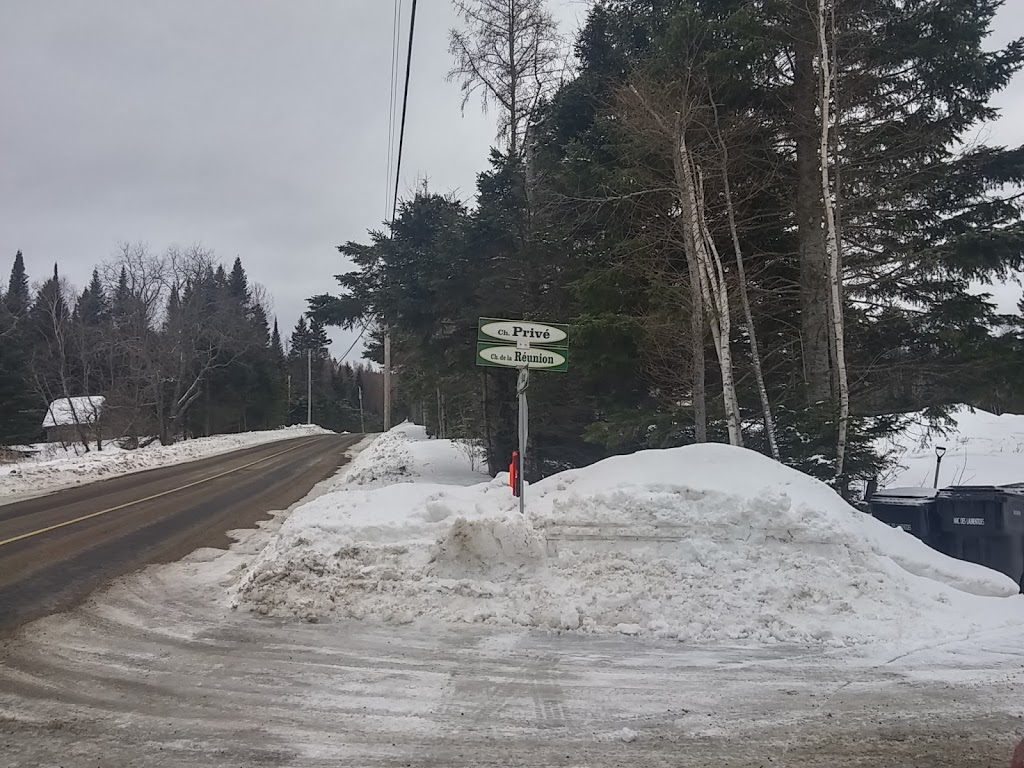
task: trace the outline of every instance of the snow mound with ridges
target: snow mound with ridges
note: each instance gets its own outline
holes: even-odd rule
[[[999,573],[940,555],[912,537],[851,508],[824,484],[753,452],[716,444],[637,453],[553,476],[529,488],[525,518],[501,479],[467,486],[438,482],[438,478],[472,477],[449,441],[428,441],[420,429],[408,426],[384,436],[355,460],[349,476],[363,477],[398,453],[408,458],[403,482],[368,490],[353,482],[298,508],[245,574],[237,588],[236,605],[262,613],[317,619],[335,616],[403,623],[423,619],[664,637],[697,642],[746,641],[844,645],[893,640],[932,640],[1024,620],[1024,602],[1015,583]],[[430,477],[409,468],[426,462],[435,466]]]

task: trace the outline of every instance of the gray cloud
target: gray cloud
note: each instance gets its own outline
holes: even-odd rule
[[[240,254],[252,279],[267,285],[286,334],[312,294],[336,289],[332,276],[346,267],[333,247],[347,239],[361,239],[385,218],[392,4],[381,0],[184,0],[145,4],[134,0],[35,0],[0,5],[0,267],[6,268],[15,250],[23,249],[32,278],[44,278],[57,260],[71,281],[82,286],[92,265],[113,253],[119,241],[145,241],[156,251],[174,243],[202,242],[228,261]],[[494,136],[493,121],[471,103],[462,116],[458,86],[444,81],[449,64],[446,36],[455,19],[447,0],[420,4],[401,191],[408,192],[424,176],[433,188],[469,198]],[[1024,81],[1019,76],[998,102],[1005,112],[989,138],[1000,143],[1024,143]],[[994,40],[1004,42],[1024,26],[1024,7],[1003,8]],[[567,27],[574,27],[587,6],[579,0],[562,0],[555,9]],[[352,337],[334,328],[336,354]]]

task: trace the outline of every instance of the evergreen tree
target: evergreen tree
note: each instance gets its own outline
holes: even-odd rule
[[[285,354],[281,337],[279,332],[277,320],[275,316],[271,338],[271,347],[275,360],[279,365],[283,366]]]
[[[15,256],[7,290],[4,296],[4,303],[8,311],[17,318],[22,315],[30,308],[31,300],[28,279],[22,253],[19,249]]]
[[[533,141],[520,159],[496,154],[478,180],[475,210],[423,190],[402,204],[389,230],[338,248],[357,268],[339,278],[341,295],[312,297],[310,315],[332,325],[367,330],[367,356],[381,362],[380,325],[390,327],[397,365],[399,406],[421,412],[433,433],[450,432],[453,420],[466,435],[486,441],[493,469],[504,465],[514,439],[511,377],[500,371],[473,375],[475,320],[483,315],[569,320],[573,326],[572,373],[531,382],[533,410],[546,416],[533,433],[540,472],[635,448],[725,438],[725,371],[708,352],[708,306],[687,266],[694,233],[683,224],[677,162],[680,137],[687,143],[704,208],[702,242],[724,256],[717,276],[732,297],[724,317],[739,313],[741,293],[748,310],[713,347],[730,352],[743,423],[760,418],[765,397],[774,410],[784,461],[834,478],[840,421],[850,427],[843,466],[868,475],[878,464],[870,443],[896,421],[877,416],[982,395],[997,354],[1012,360],[1013,337],[997,333],[992,307],[968,292],[971,280],[994,280],[1023,264],[1024,234],[1016,188],[1024,179],[1024,150],[977,147],[958,151],[977,124],[992,117],[990,99],[1024,63],[1024,41],[987,53],[983,47],[997,3],[991,0],[825,2],[825,45],[833,49],[827,69],[821,60],[817,0],[768,0],[755,8],[739,0],[605,0],[594,5],[577,42],[579,73],[564,83],[526,132]],[[844,417],[845,388],[836,373],[840,337],[844,342],[853,422]],[[838,222],[840,253],[824,237],[831,208]],[[844,265],[835,282],[843,302],[836,313],[829,270],[837,261]],[[768,452],[763,429],[747,430],[747,443]],[[833,69],[832,99],[822,108],[820,86]],[[698,404],[706,390],[707,436],[699,429]],[[1019,385],[1008,367],[1001,402]],[[823,193],[822,158],[832,190]],[[760,351],[745,342],[756,335]]]
[[[0,445],[31,443],[38,439],[45,410],[40,403],[40,398],[34,394],[30,379],[30,361],[31,339],[23,322],[31,300],[23,258],[20,250],[16,255],[8,288],[0,302],[0,403],[4,404],[0,412]]]
[[[242,264],[240,257],[236,257],[228,281],[229,292],[240,305],[247,305],[250,299],[248,283],[248,279]]]
[[[122,316],[128,315],[131,311],[130,307],[132,298],[129,286],[127,270],[123,265],[119,273],[117,286],[116,286],[112,304],[115,314]],[[177,296],[178,288],[177,283],[172,288],[172,292]]]
[[[76,305],[76,311],[82,323],[90,327],[97,328],[105,322],[108,316],[110,309],[105,290],[100,280],[98,270],[94,269],[90,283],[83,291]]]
[[[35,331],[47,339],[52,339],[63,331],[70,317],[70,312],[61,285],[57,266],[55,263],[53,274],[40,288],[31,309],[35,327]]]

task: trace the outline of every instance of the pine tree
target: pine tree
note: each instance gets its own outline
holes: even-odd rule
[[[305,315],[301,315],[290,337],[289,348],[289,359],[295,359],[305,356],[306,351],[310,348],[310,335]]]
[[[36,321],[36,331],[49,338],[60,332],[60,328],[70,319],[70,312],[62,290],[57,264],[55,264],[53,274],[40,288],[32,307],[31,311]]]
[[[4,303],[10,313],[16,317],[23,315],[30,308],[31,300],[28,279],[22,253],[19,249],[15,256],[7,290],[4,296]]]
[[[327,336],[323,321],[315,317],[311,317],[309,323],[307,341],[307,349],[312,349],[314,361],[318,360],[322,363],[329,359],[329,346],[332,340]]]
[[[633,83],[654,83],[664,92],[659,106],[679,110],[679,94],[707,103],[707,115],[693,122],[696,132],[715,122],[712,104],[726,123],[740,118],[750,126],[730,163],[740,195],[740,246],[750,254],[754,321],[767,353],[771,399],[781,404],[790,460],[834,454],[838,383],[830,373],[835,369],[822,201],[820,88],[822,77],[817,1],[771,0],[753,11],[735,0],[608,0],[594,6],[579,42],[581,74],[555,97],[542,129],[539,176],[554,185],[552,202],[564,211],[569,239],[562,251],[588,253],[595,259],[578,284],[588,324],[603,315],[607,327],[644,326],[665,313],[673,291],[656,269],[648,282],[629,278],[634,265],[662,257],[670,243],[650,239],[674,216],[671,201],[660,200],[672,161],[650,134],[627,127],[623,112]],[[836,4],[825,34],[833,52],[832,148],[825,163],[834,183],[842,252],[845,307],[854,414],[873,414],[896,407],[891,392],[897,384],[942,399],[959,396],[956,385],[975,364],[979,338],[988,334],[985,308],[966,294],[970,279],[992,279],[1021,263],[1024,235],[1018,203],[1000,191],[1024,178],[1024,151],[981,148],[956,155],[970,127],[992,116],[987,102],[1021,66],[1024,43],[986,54],[983,44],[996,4],[987,0],[915,3],[900,11],[884,0]],[[679,421],[668,404],[686,402],[689,392],[668,392],[660,381],[654,391],[664,391],[665,422]],[[642,296],[617,305],[611,288]],[[625,410],[634,424],[662,421]],[[677,338],[684,317],[665,324]],[[588,357],[578,345],[573,362],[585,365]],[[711,186],[708,198],[721,207],[720,193]],[[679,374],[670,354],[663,370]],[[711,385],[713,371],[696,370]]]
[[[76,305],[76,310],[81,322],[90,327],[99,327],[107,318],[110,308],[103,285],[99,277],[98,270],[94,269],[90,283],[83,291]]]
[[[232,270],[228,279],[228,286],[230,293],[238,303],[244,306],[248,305],[250,300],[250,296],[247,276],[243,267],[240,257],[236,257]]]
[[[0,302],[0,401],[3,405],[0,415],[0,445],[30,443],[39,438],[40,427],[45,409],[41,405],[39,397],[34,394],[30,379],[30,361],[31,339],[23,320],[31,302],[23,258],[20,250],[16,255],[8,288]]]
[[[285,354],[281,337],[279,331],[277,320],[275,316],[271,338],[271,347],[275,360],[279,365],[283,365]]]

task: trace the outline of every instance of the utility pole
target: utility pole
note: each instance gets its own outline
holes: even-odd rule
[[[311,412],[312,408],[311,391],[312,351],[310,348],[307,352],[307,424],[312,424]]]
[[[384,341],[384,359],[383,382],[384,418],[383,429],[386,433],[391,427],[392,413],[391,364],[391,337],[390,328],[385,330]]]
[[[363,403],[363,392],[361,384],[358,388],[358,395],[359,401],[360,415],[361,433],[365,434],[365,423]]]
[[[287,407],[286,422],[290,425],[291,417],[291,407],[292,385],[292,377],[290,372],[287,373],[287,400],[286,398]]]
[[[398,202],[398,194],[403,151],[412,58],[416,16],[417,12],[417,0],[412,0],[410,19],[405,77],[398,145],[395,167],[395,179],[391,217],[391,231],[393,236]],[[391,428],[392,414],[391,361],[391,334],[390,327],[386,325],[384,337],[384,369],[383,373],[384,401],[384,432]]]

